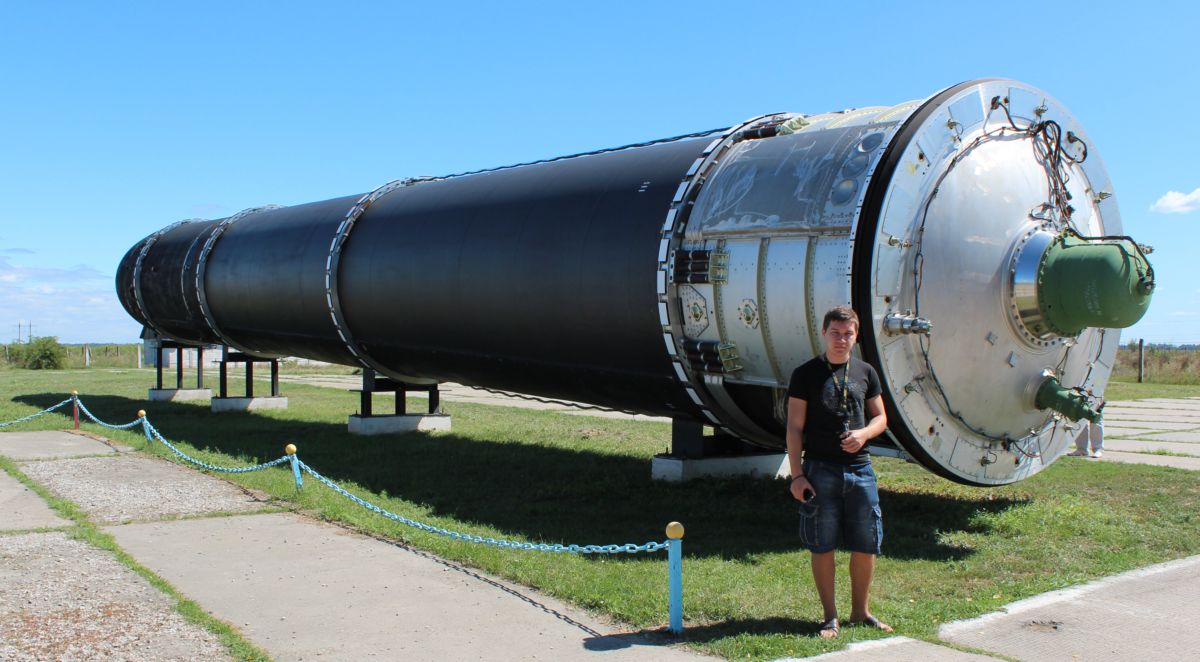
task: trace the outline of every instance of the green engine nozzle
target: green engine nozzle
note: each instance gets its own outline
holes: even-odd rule
[[[1128,239],[1115,243],[1092,241],[1076,236],[1064,235],[1055,239],[1044,252],[1038,272],[1037,292],[1042,318],[1049,330],[1061,336],[1076,336],[1088,327],[1127,328],[1142,318],[1148,308],[1155,285],[1152,267],[1133,241]]]
[[[1054,377],[1047,377],[1038,389],[1035,399],[1035,406],[1039,409],[1050,409],[1060,412],[1070,420],[1075,421],[1085,418],[1092,422],[1098,422],[1101,418],[1101,412],[1090,407],[1085,396],[1077,391],[1065,387]]]

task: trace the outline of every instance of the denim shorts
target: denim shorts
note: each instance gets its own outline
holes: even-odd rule
[[[806,460],[803,464],[803,471],[815,490],[815,496],[806,503],[800,504],[800,540],[803,547],[814,553],[824,553],[840,548],[851,551],[879,555],[883,534],[882,521],[875,474],[870,464],[844,465],[824,461]]]

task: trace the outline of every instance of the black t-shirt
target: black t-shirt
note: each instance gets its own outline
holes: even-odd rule
[[[844,430],[860,429],[866,426],[865,402],[881,394],[881,385],[878,375],[871,365],[859,359],[851,359],[848,371],[845,364],[829,364],[823,356],[818,356],[795,369],[791,377],[788,395],[806,401],[806,420],[804,430],[804,459],[822,460],[844,464],[854,464],[869,461],[870,456],[865,446],[856,454],[847,453],[840,448],[840,437]],[[843,398],[843,383],[847,397]]]

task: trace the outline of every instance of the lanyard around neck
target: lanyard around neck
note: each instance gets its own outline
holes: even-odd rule
[[[839,407],[842,413],[846,415],[849,411],[848,385],[849,383],[849,371],[853,356],[849,356],[843,367],[843,377],[840,384],[835,371],[827,356],[823,354],[822,357],[834,381],[835,387],[840,390]]]

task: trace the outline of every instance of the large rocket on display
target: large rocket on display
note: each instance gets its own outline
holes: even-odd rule
[[[933,472],[975,486],[1010,483],[1036,473],[1061,454],[1084,420],[1097,420],[1120,332],[1145,314],[1155,279],[1142,247],[1124,235],[1112,184],[1091,141],[1072,115],[1045,92],[1017,81],[988,79],[958,84],[924,100],[814,115],[783,113],[758,117],[727,130],[458,176],[394,181],[370,193],[288,207],[258,207],[224,219],[187,221],[168,226],[135,244],[117,270],[117,290],[128,313],[164,338],[186,343],[217,343],[259,357],[295,356],[366,367],[407,383],[455,382],[697,421],[765,448],[783,449],[787,382],[794,367],[821,352],[820,324],[825,310],[849,302],[863,319],[858,354],[881,374],[892,442]]]

